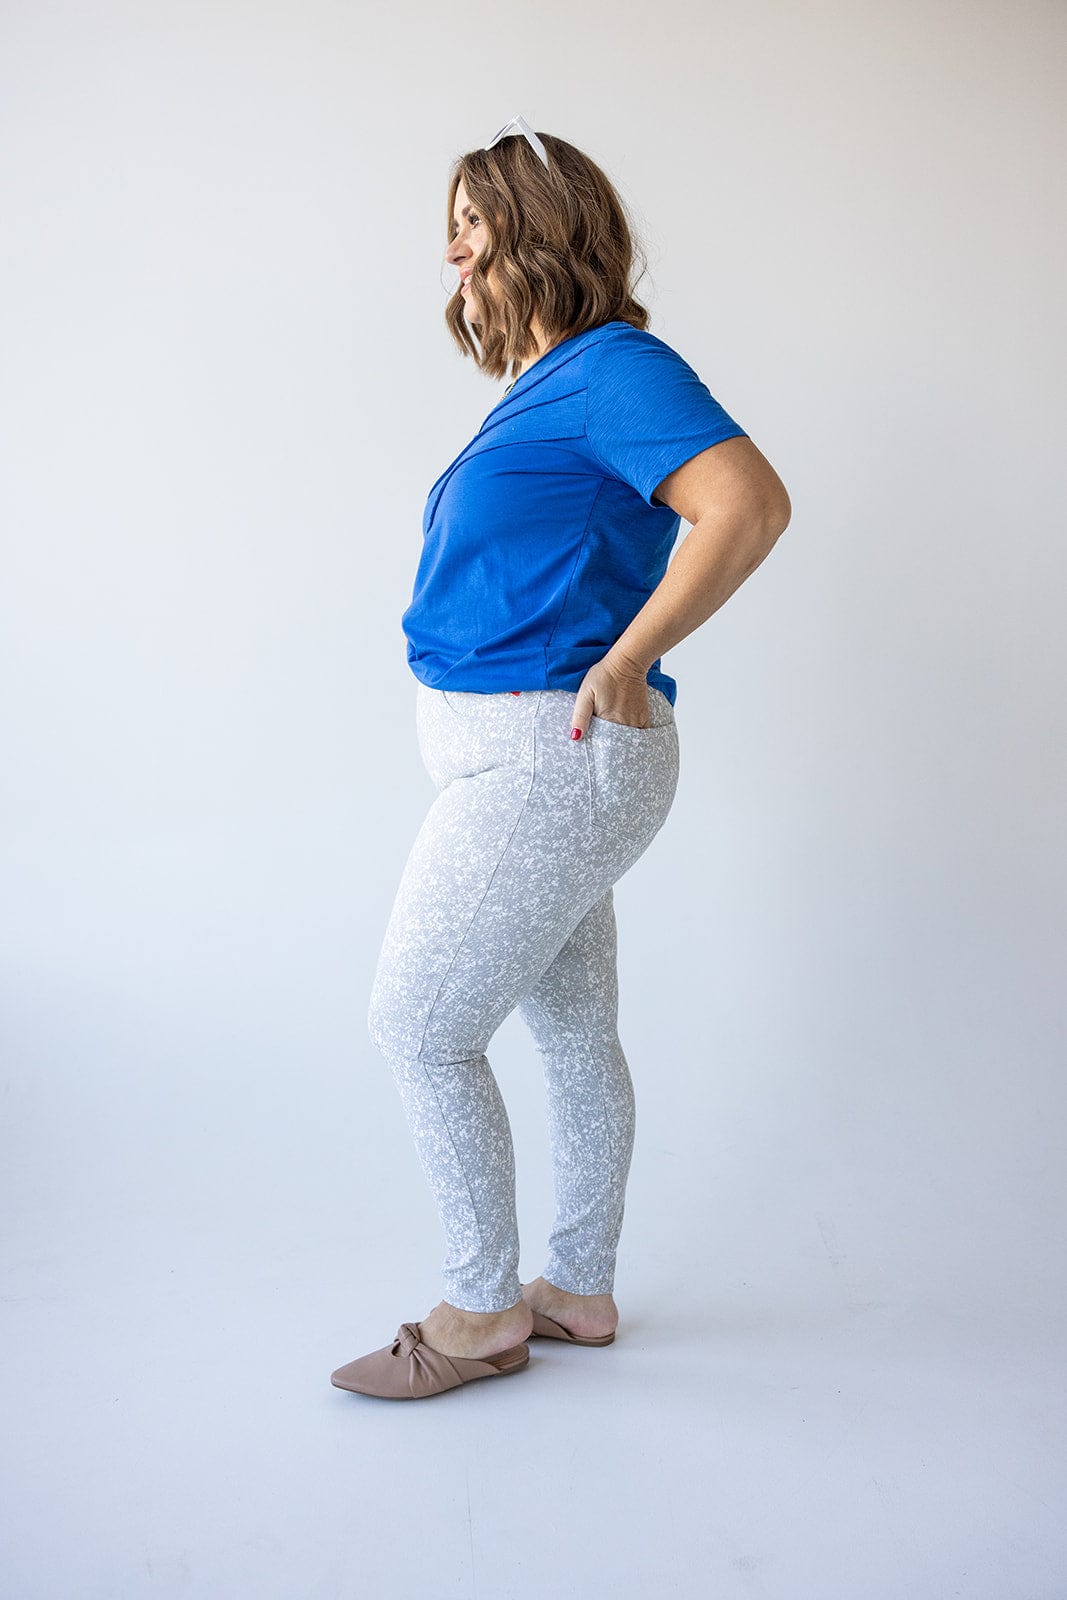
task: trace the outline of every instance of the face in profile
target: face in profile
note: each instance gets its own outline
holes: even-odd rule
[[[475,262],[487,243],[487,230],[483,219],[471,202],[461,179],[455,197],[450,240],[445,253],[445,260],[460,273],[461,293],[465,302],[465,316],[474,326],[479,324],[478,295],[468,281]]]

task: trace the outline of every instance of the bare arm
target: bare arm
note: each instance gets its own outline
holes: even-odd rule
[[[693,523],[658,586],[607,654],[587,673],[577,694],[572,726],[586,732],[592,712],[611,720],[645,726],[648,713],[646,675],[651,664],[715,613],[764,560],[790,521],[791,505],[784,484],[750,438],[738,436],[709,447],[664,479],[653,496]]]

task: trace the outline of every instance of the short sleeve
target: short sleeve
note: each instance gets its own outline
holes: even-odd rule
[[[619,338],[603,340],[593,353],[588,378],[586,436],[592,453],[610,474],[627,482],[651,506],[654,491],[667,475],[702,450],[729,437],[747,436],[744,429],[726,412],[689,364],[667,344],[643,330],[632,329]]]

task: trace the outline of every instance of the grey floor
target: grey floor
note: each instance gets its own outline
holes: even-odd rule
[[[557,1594],[753,1597],[757,1600],[1061,1600],[1067,1593],[1060,1169],[1057,1139],[1040,1102],[983,1079],[980,1118],[952,1072],[868,1074],[864,1093],[745,1059],[735,1040],[730,1074],[708,1071],[698,1097],[654,1076],[653,1036],[635,1006],[625,1035],[638,1082],[640,1122],[617,1285],[621,1335],[606,1351],[534,1341],[528,1369],[412,1405],[341,1394],[327,1380],[334,1366],[384,1342],[439,1300],[437,1223],[391,1089],[368,1045],[353,1061],[326,1065],[314,1033],[259,1042],[255,1065],[239,1068],[241,1039],[194,1042],[188,1021],[148,1051],[86,996],[80,1016],[42,1008],[14,1042],[33,1071],[16,1075],[5,1105],[11,1157],[4,1296],[4,1600],[433,1596],[505,1600]],[[550,1201],[536,1059],[511,1018],[493,1045],[516,1134],[526,1278],[537,1275]],[[51,1053],[74,1033],[97,1060],[84,1074]],[[656,1049],[693,1051],[669,1021]]]

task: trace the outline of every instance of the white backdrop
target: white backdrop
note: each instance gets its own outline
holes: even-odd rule
[[[14,1439],[0,1482],[10,1528],[0,1588],[14,1597],[412,1595],[541,1596],[548,1562],[582,1592],[837,1600],[1060,1597],[1067,1588],[1063,1498],[1064,639],[1064,9],[1058,4],[803,3],[466,5],[9,3],[2,10],[3,833],[6,1392]],[[546,1347],[521,1377],[408,1409],[339,1394],[328,1373],[438,1303],[443,1240],[390,1077],[364,1032],[369,983],[397,878],[433,790],[418,758],[403,633],[427,489],[500,396],[445,335],[444,213],[450,161],[516,114],[587,149],[621,187],[649,249],[651,330],[680,350],[782,474],[793,521],[763,568],[664,664],[678,680],[681,782],[669,824],[618,889],[623,1039],[638,1088],[638,1133],[619,1268],[620,1339],[609,1353]],[[524,1279],[540,1272],[552,1198],[538,1061],[514,1015],[492,1047],[518,1147]]]

